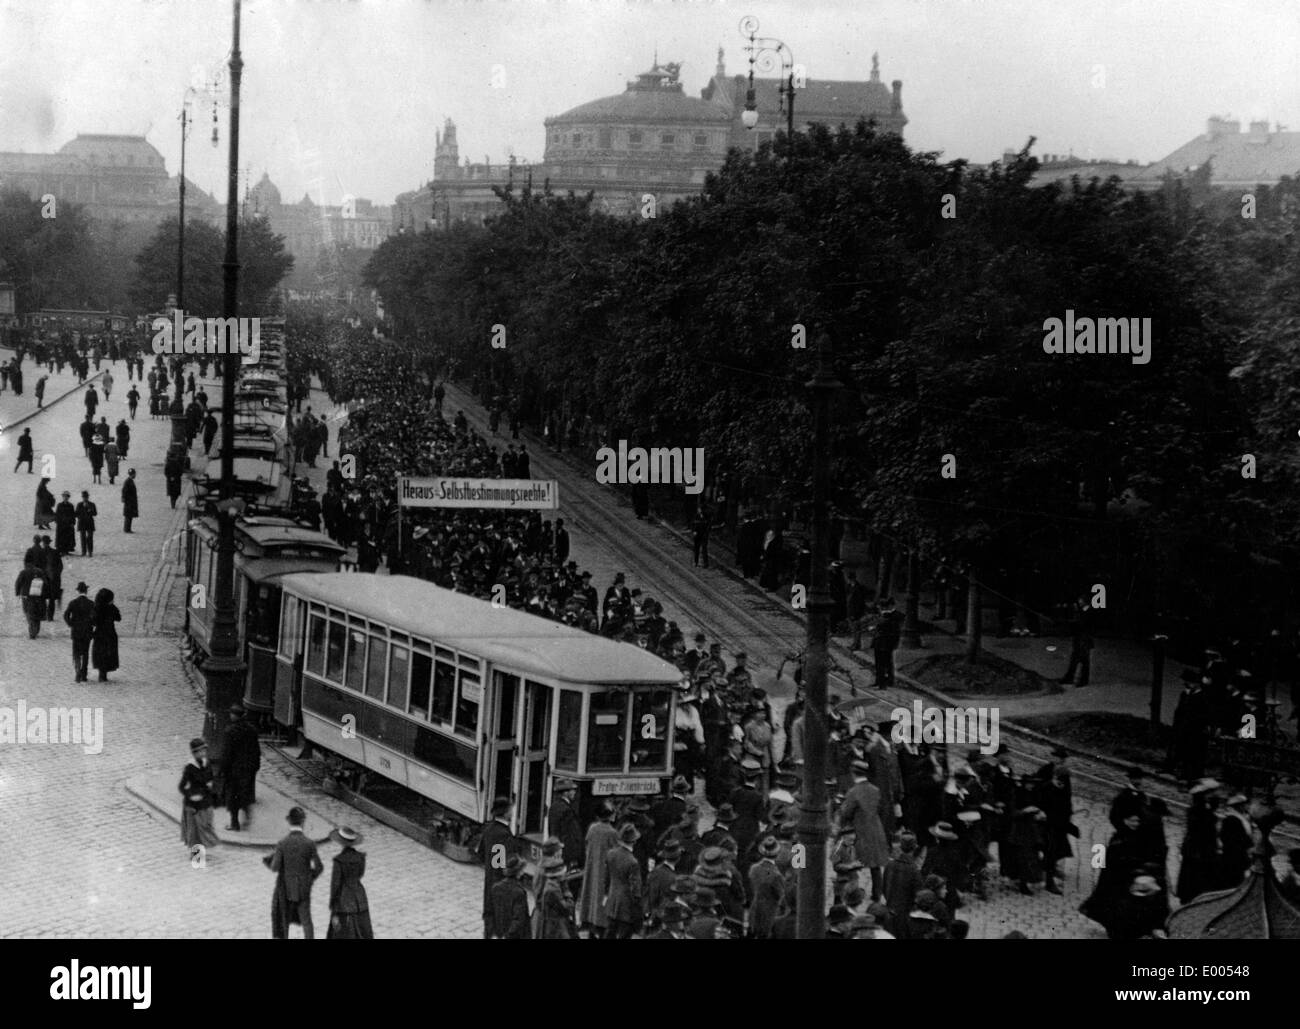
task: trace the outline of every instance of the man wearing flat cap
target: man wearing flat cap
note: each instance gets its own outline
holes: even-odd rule
[[[263,859],[263,863],[277,874],[272,910],[272,930],[274,939],[288,939],[288,925],[295,922],[302,925],[304,939],[314,939],[314,930],[311,911],[311,889],[316,879],[324,870],[314,842],[305,836],[303,827],[306,820],[306,813],[301,807],[293,806],[288,813],[289,833],[280,840],[272,853]]]
[[[519,879],[524,867],[524,859],[516,854],[509,857],[503,870],[503,878],[492,887],[491,896],[493,915],[494,939],[531,939],[531,927],[527,891]]]

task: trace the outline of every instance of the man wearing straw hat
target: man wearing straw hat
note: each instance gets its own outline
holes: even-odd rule
[[[329,901],[330,917],[327,939],[374,939],[368,907],[368,898],[362,882],[366,867],[366,854],[356,849],[365,840],[362,834],[348,825],[333,829],[330,838],[341,845],[341,850],[333,859]]]

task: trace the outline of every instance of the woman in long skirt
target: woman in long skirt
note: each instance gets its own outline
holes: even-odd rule
[[[113,602],[115,593],[108,589],[100,589],[96,595],[95,602],[91,658],[93,666],[99,671],[99,682],[108,682],[108,672],[117,670],[119,666],[118,639],[115,623],[121,620],[120,612]]]
[[[355,848],[363,841],[363,835],[346,825],[335,829],[330,837],[343,847],[333,860],[329,905],[331,917],[326,939],[374,939],[369,915],[367,894],[361,882],[366,866],[366,854]]]
[[[214,782],[214,773],[208,758],[207,747],[202,738],[193,738],[190,744],[192,759],[185,767],[178,788],[183,798],[181,829],[181,839],[191,851],[200,846],[207,848],[215,846],[218,840],[213,824]]]
[[[43,477],[40,481],[36,493],[34,517],[34,526],[43,529],[48,529],[51,522],[55,520],[55,501],[52,492],[48,489],[49,477]]]

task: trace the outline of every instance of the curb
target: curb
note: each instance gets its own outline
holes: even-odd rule
[[[0,427],[0,432],[19,426],[37,417],[58,403],[75,393],[83,391],[88,384],[92,383],[104,374],[104,369],[88,377],[83,383],[59,395],[53,399],[44,402],[40,408],[8,424]]]

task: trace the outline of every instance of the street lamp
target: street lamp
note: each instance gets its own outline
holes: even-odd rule
[[[238,350],[232,347],[219,358],[222,363],[222,421],[220,500],[216,507],[219,533],[210,655],[203,668],[206,689],[204,735],[215,760],[221,760],[221,741],[229,721],[229,706],[238,699],[244,665],[240,659],[234,598],[234,522],[239,505],[233,495],[234,405],[235,381],[241,360]],[[239,92],[243,65],[240,48],[240,0],[233,0],[233,45],[229,65],[231,74],[230,127],[226,222],[226,245],[223,263],[223,318],[232,319],[238,317],[238,211]]]
[[[787,144],[793,146],[795,80],[793,56],[789,47],[781,40],[757,36],[758,20],[752,16],[747,16],[740,21],[740,32],[750,40],[745,48],[749,56],[748,86],[744,110],[741,116],[743,124],[747,130],[753,130],[757,126],[759,119],[754,86],[755,66],[761,71],[769,71],[776,67],[779,60],[783,78],[778,88],[779,103],[786,113],[787,129]]]

